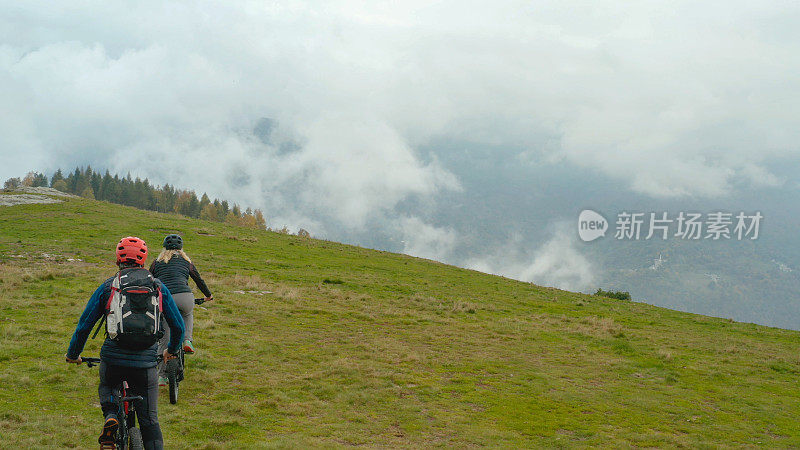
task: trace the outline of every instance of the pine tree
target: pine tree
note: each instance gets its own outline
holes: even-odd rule
[[[216,197],[212,205],[214,208],[216,212],[217,221],[224,221],[224,218],[226,213],[222,210],[222,205],[221,203]]]
[[[80,193],[75,191],[78,187],[78,184],[82,174],[80,169],[76,167],[75,171],[71,175],[67,177],[67,184],[69,192],[76,194]]]
[[[47,187],[48,185],[48,180],[46,175],[42,173],[37,173],[35,176],[33,186],[36,187]]]
[[[195,218],[199,217],[201,209],[200,207],[200,203],[194,191],[191,191],[189,202],[189,216]]]
[[[112,179],[111,179],[109,188],[108,199],[111,202],[117,203],[121,203],[122,199],[122,193],[121,195],[122,187],[121,180],[116,173]]]
[[[174,212],[191,217],[262,229],[267,228],[262,210],[247,207],[244,212],[237,203],[231,208],[228,201],[215,198],[213,203],[206,192],[199,200],[195,192],[190,190],[178,190],[168,183],[161,187],[151,184],[147,178],[133,177],[129,172],[124,178],[116,174],[112,176],[107,169],[103,175],[88,166],[84,169],[78,167],[65,178],[61,169],[56,170],[48,182],[47,176],[33,171],[28,173],[24,179],[14,178],[7,180],[5,184],[7,188],[23,184],[27,186],[50,186],[58,190],[75,194],[85,197],[162,212]]]
[[[108,170],[107,169],[101,180],[100,186],[96,193],[96,198],[102,200],[109,200],[109,191],[111,187],[113,180]]]
[[[145,199],[143,208],[149,210],[157,210],[157,202],[156,193],[158,192],[156,188],[152,186],[146,177],[143,182],[143,186]]]
[[[82,195],[86,188],[90,186],[91,176],[91,168],[87,167],[84,171],[80,171],[77,179],[74,194]]]
[[[92,191],[96,194],[100,192],[102,180],[102,176],[97,172],[93,172],[91,176],[90,185],[92,189]]]
[[[58,169],[53,175],[50,182],[50,187],[56,188],[54,186],[57,181],[65,179],[64,178],[61,169]]]

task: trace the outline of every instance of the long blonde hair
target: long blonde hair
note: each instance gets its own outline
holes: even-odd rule
[[[157,260],[165,263],[169,263],[169,262],[175,255],[179,255],[188,262],[191,263],[191,261],[187,254],[181,249],[174,249],[166,250],[168,249],[163,249],[158,256]]]

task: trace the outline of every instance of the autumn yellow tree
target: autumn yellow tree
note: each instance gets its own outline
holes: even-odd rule
[[[207,203],[202,209],[200,213],[200,219],[204,220],[215,221],[219,221],[219,214],[217,208],[211,203]]]
[[[229,211],[226,216],[225,219],[225,223],[229,225],[238,225],[239,223],[239,219],[240,219],[237,215],[232,212],[234,211]]]
[[[266,222],[262,212],[259,208],[254,211],[255,224],[256,228],[261,229],[266,229]]]
[[[240,220],[240,224],[246,227],[252,228],[256,228],[256,220],[250,208],[247,208],[246,212],[245,213],[241,218]]]

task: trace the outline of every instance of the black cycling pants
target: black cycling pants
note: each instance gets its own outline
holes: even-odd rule
[[[100,402],[104,416],[110,413],[117,413],[118,407],[114,400],[113,390],[119,386],[123,380],[127,380],[129,388],[126,393],[129,396],[140,396],[144,399],[135,403],[138,424],[142,434],[145,450],[163,450],[163,439],[157,415],[158,389],[157,367],[143,369],[110,365],[102,361],[99,367],[100,382],[98,390]]]

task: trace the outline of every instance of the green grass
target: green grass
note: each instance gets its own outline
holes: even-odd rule
[[[800,447],[799,333],[546,288],[397,254],[154,213],[83,199],[73,199],[61,204],[0,207],[0,448],[94,447],[101,420],[96,396],[97,370],[65,364],[62,358],[78,317],[95,287],[114,273],[112,250],[118,238],[133,234],[148,240],[153,254],[165,233],[182,232],[188,251],[219,300],[196,312],[195,339],[199,353],[190,357],[180,405],[171,406],[163,395],[159,407],[167,448],[332,447],[363,445],[374,447],[498,447],[679,446],[702,447],[770,445]],[[96,356],[101,340],[90,341],[83,355]],[[235,294],[236,290],[273,291],[269,294]]]

